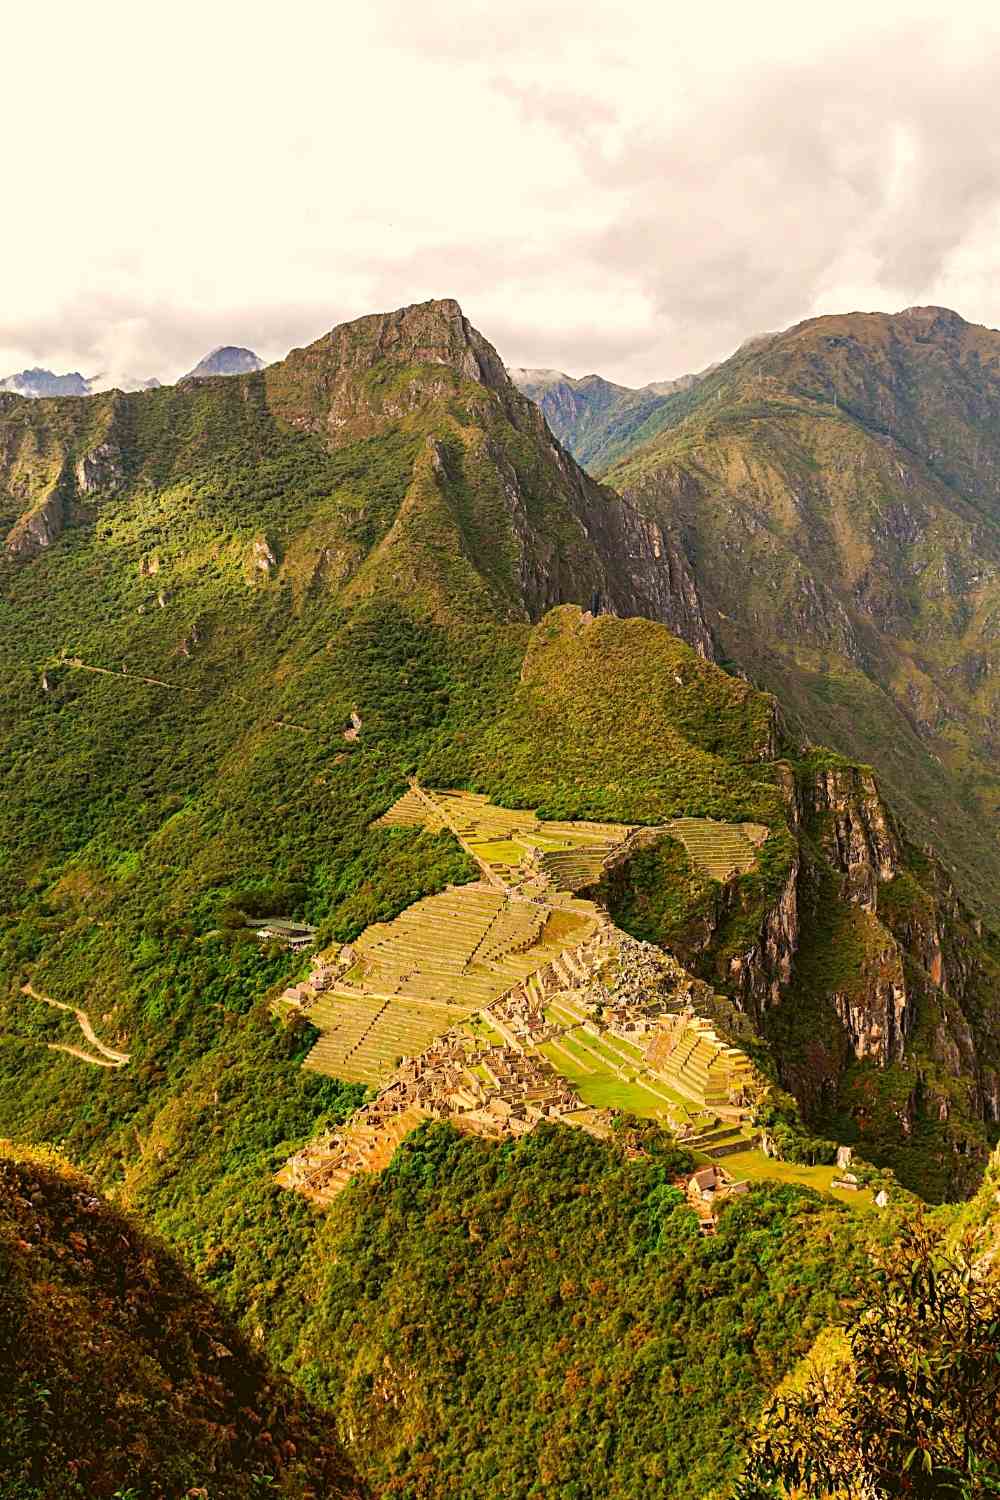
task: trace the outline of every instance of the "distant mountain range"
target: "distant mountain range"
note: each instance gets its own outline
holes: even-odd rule
[[[671,399],[692,389],[721,367],[717,362],[698,372],[633,388],[616,384],[594,373],[577,379],[557,370],[510,367],[507,374],[521,393],[540,406],[553,432],[579,463],[598,475],[659,432],[658,414],[666,409]],[[761,334],[744,341],[738,353],[765,345],[774,335]]]
[[[40,366],[20,371],[0,380],[0,391],[6,391],[32,399],[58,397],[84,397],[114,388],[129,392],[160,388],[161,382],[155,378],[141,378],[128,375],[109,376],[104,374],[87,377],[77,371],[59,374]],[[252,373],[264,368],[264,363],[252,350],[236,346],[221,346],[211,351],[181,379],[188,380]]]

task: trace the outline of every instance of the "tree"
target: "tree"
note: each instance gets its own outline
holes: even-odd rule
[[[900,1497],[976,1500],[1000,1494],[1000,1275],[976,1260],[971,1239],[947,1256],[939,1251],[920,1222],[883,1255],[870,1292],[850,1324],[838,1354],[812,1366],[801,1389],[779,1393],[767,1410],[743,1480],[736,1490],[737,1500],[758,1500],[785,1494],[858,1500]]]

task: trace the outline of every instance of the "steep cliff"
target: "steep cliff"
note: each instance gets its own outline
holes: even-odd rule
[[[1000,335],[939,308],[913,308],[897,315],[855,314],[811,320],[740,351],[691,390],[668,399],[606,479],[637,507],[672,528],[691,567],[719,655],[777,694],[805,737],[878,767],[887,798],[915,836],[938,849],[973,909],[1000,912],[1000,846],[995,833],[1000,800],[1000,512],[997,505],[1000,439]]]

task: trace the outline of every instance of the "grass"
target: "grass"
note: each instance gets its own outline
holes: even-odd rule
[[[613,1108],[652,1118],[663,1116],[668,1108],[667,1102],[637,1081],[626,1081],[619,1078],[614,1063],[606,1053],[589,1050],[593,1039],[588,1037],[586,1048],[574,1033],[561,1036],[560,1041],[566,1053],[544,1044],[539,1050],[563,1076],[571,1082],[585,1105],[594,1108]],[[657,1082],[656,1087],[666,1094],[671,1092]]]
[[[796,1184],[825,1193],[855,1209],[874,1209],[873,1196],[868,1188],[855,1191],[831,1188],[832,1181],[845,1174],[837,1167],[798,1165],[771,1159],[759,1150],[754,1149],[729,1155],[722,1159],[721,1165],[736,1179]]]
[[[482,841],[471,837],[467,841],[477,856],[488,863],[505,865],[514,868],[519,867],[525,856],[525,848],[511,841],[495,840]]]

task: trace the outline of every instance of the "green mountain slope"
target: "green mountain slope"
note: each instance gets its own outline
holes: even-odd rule
[[[302,1282],[311,1309],[293,1359],[307,1390],[332,1404],[367,1456],[374,1485],[413,1497],[567,1495],[722,1500],[766,1397],[852,1290],[866,1255],[856,1216],[806,1189],[774,1185],[757,1189],[724,1209],[717,1237],[706,1240],[672,1180],[679,1163],[669,1145],[631,1163],[621,1149],[559,1126],[544,1126],[521,1142],[500,1145],[464,1139],[448,1126],[429,1126],[409,1138],[382,1176],[344,1195],[326,1223]]]
[[[970,1193],[995,1135],[999,1071],[996,948],[969,916],[939,863],[911,844],[884,805],[873,773],[833,754],[804,754],[773,699],[718,667],[676,531],[583,476],[453,302],[438,302],[349,323],[267,370],[134,395],[30,402],[7,398],[0,409],[0,505],[7,541],[0,576],[0,1133],[22,1142],[52,1141],[162,1234],[249,1334],[354,1423],[364,1384],[324,1333],[324,1282],[313,1274],[328,1233],[301,1196],[276,1187],[273,1174],[308,1140],[346,1117],[363,1090],[301,1069],[316,1034],[305,1018],[279,1022],[269,1003],[310,961],[252,936],[253,919],[285,915],[317,926],[317,944],[340,943],[476,872],[449,834],[374,825],[416,774],[428,786],[467,788],[544,816],[654,825],[682,816],[754,823],[766,834],[752,870],[719,884],[698,873],[672,838],[656,839],[609,877],[603,896],[623,926],[665,944],[747,1014],[760,1067],[799,1095],[811,1132],[836,1133],[933,1199]],[[415,1457],[376,1437],[366,1475],[408,1475]],[[801,1144],[806,1133],[790,1098],[765,1122],[776,1140]],[[784,1355],[726,1410],[741,1433]],[[694,1344],[661,1346],[655,1380],[679,1381]],[[630,1237],[630,1179],[619,1176],[607,1202]],[[794,1345],[797,1303],[775,1313],[774,1343]],[[705,1458],[705,1475],[726,1475],[727,1432]],[[634,1476],[652,1448],[606,1472]],[[516,1401],[506,1429],[530,1446]],[[703,1249],[676,1272],[698,1284]],[[661,1493],[686,1493],[679,1468]]]
[[[970,902],[995,916],[1000,904],[1000,845],[996,833],[1000,794],[1000,681],[997,623],[1000,618],[1000,515],[996,495],[1000,447],[1000,335],[942,310],[917,308],[895,316],[859,314],[813,320],[740,352],[691,391],[668,402],[628,457],[606,477],[639,508],[674,529],[695,573],[720,653],[778,696],[809,737],[878,766],[888,795],[914,835],[941,851]]]
[[[362,1491],[326,1420],[274,1375],[168,1253],[94,1193],[91,1184],[46,1155],[19,1153],[0,1157],[0,1263],[4,1270],[0,1306],[0,1491],[11,1500],[86,1500],[125,1495],[173,1500],[180,1494],[201,1493],[234,1500],[265,1493],[292,1497],[359,1497]]]
[[[669,408],[668,397],[689,390],[710,371],[635,388],[618,385],[593,374],[577,380],[558,371],[514,368],[507,373],[520,391],[540,407],[552,432],[582,466],[597,474],[627,452],[638,438],[656,427],[661,412]]]

